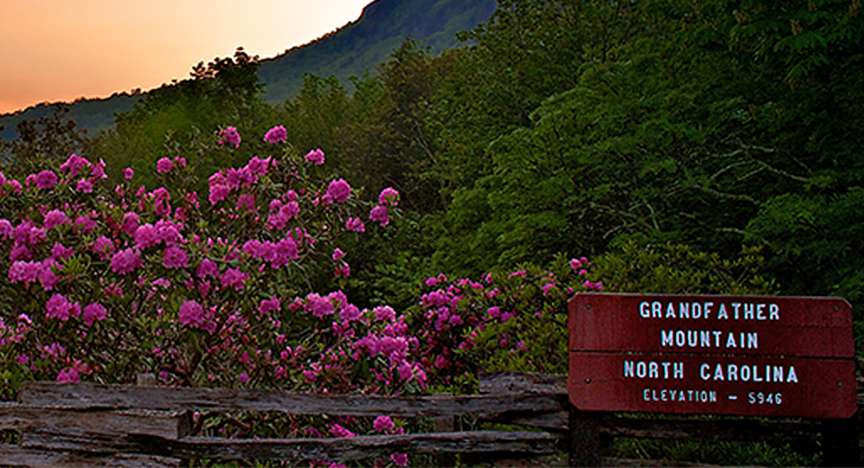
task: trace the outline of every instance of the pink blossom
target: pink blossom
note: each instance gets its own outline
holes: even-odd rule
[[[244,193],[238,197],[236,205],[236,209],[242,211],[254,212],[256,208],[255,196],[252,194]]]
[[[106,308],[102,305],[98,303],[92,303],[84,307],[83,312],[83,320],[86,325],[90,327],[97,321],[101,321],[107,319],[107,312]]]
[[[60,243],[56,243],[52,246],[51,255],[53,259],[60,260],[65,260],[74,255],[74,248],[67,247]]]
[[[399,201],[400,195],[398,191],[391,187],[387,187],[380,192],[378,199],[380,205],[389,206],[397,206]]]
[[[9,239],[12,235],[13,231],[13,227],[10,221],[6,219],[0,219],[0,237],[5,239]]]
[[[171,208],[170,202],[171,198],[170,193],[165,187],[159,187],[151,192],[150,195],[153,200],[153,210],[156,215],[163,216],[170,214]]]
[[[269,241],[264,242],[253,239],[244,243],[242,249],[244,253],[255,259],[272,262],[276,260],[278,256],[276,249],[276,244]]]
[[[411,365],[407,361],[403,361],[397,368],[397,371],[401,380],[407,381],[410,380],[413,375],[413,370]]]
[[[76,154],[72,153],[64,163],[60,167],[60,171],[68,173],[71,177],[75,177],[83,170],[90,166],[90,164],[88,160]]]
[[[297,245],[293,238],[287,237],[278,242],[276,245],[276,260],[272,262],[271,266],[274,268],[279,268],[288,264],[290,261],[299,259],[299,250]]]
[[[22,185],[19,181],[14,179],[11,179],[6,182],[6,186],[8,186],[14,193],[19,194],[22,192]]]
[[[325,155],[323,151],[319,148],[310,151],[306,154],[305,159],[308,162],[318,166],[325,164]]]
[[[155,226],[157,241],[165,244],[166,245],[171,245],[179,243],[182,241],[182,237],[179,231],[180,227],[170,221],[164,220],[158,220]]]
[[[133,179],[135,172],[133,168],[129,167],[128,167],[124,169],[123,170],[123,177],[126,182],[130,181]]]
[[[249,382],[250,378],[247,372],[244,371],[239,374],[238,379],[241,384],[245,384]]]
[[[556,288],[556,284],[553,282],[549,282],[545,284],[544,284],[542,288],[542,292],[544,296],[548,296],[551,292],[552,290]]]
[[[225,145],[231,146],[235,149],[239,148],[241,141],[241,137],[239,133],[235,127],[230,126],[220,130],[219,135],[218,133],[219,138],[217,142],[220,146]]]
[[[347,304],[340,310],[340,318],[343,324],[348,324],[357,320],[362,317],[362,311],[356,306],[352,304]]]
[[[39,275],[43,268],[43,264],[40,262],[19,261],[13,261],[8,270],[8,278],[10,282],[15,283],[21,282],[28,284],[37,281]]]
[[[56,210],[52,210],[45,214],[44,221],[43,225],[44,229],[49,230],[57,226],[65,225],[70,223],[70,219],[68,217],[63,211],[55,209]]]
[[[140,221],[140,217],[137,213],[133,212],[126,212],[122,220],[122,228],[125,233],[129,235],[134,235],[139,226]]]
[[[260,301],[259,305],[258,310],[260,314],[267,314],[271,312],[278,312],[281,310],[281,306],[280,301],[278,297],[272,297],[269,299],[265,299]]]
[[[305,309],[314,316],[320,318],[334,314],[334,309],[332,303],[326,298],[322,297],[316,293],[311,293],[306,296],[306,304]]]
[[[158,160],[156,165],[158,174],[166,174],[170,172],[174,169],[174,161],[167,157],[163,157]]]
[[[345,253],[339,248],[335,248],[337,249],[334,249],[331,255],[331,259],[334,261],[338,261],[345,257]]]
[[[196,276],[200,279],[211,277],[216,278],[219,274],[219,269],[216,263],[209,259],[205,258],[200,262],[196,272]]]
[[[61,383],[72,384],[80,382],[80,375],[78,371],[73,367],[68,367],[61,370],[56,377],[56,382]]]
[[[349,438],[354,437],[357,435],[341,425],[337,423],[332,423],[329,429],[330,433],[335,437],[340,438]]]
[[[220,280],[223,288],[233,288],[237,290],[241,290],[245,287],[245,283],[248,278],[248,275],[240,270],[235,268],[229,268],[221,275]]]
[[[227,198],[231,191],[230,187],[226,185],[216,184],[215,185],[211,184],[209,187],[209,192],[208,201],[212,204],[210,205],[215,205]]]
[[[279,125],[271,128],[267,131],[264,137],[264,141],[270,144],[286,143],[287,139],[287,131],[283,125]]]
[[[27,260],[32,258],[32,254],[26,245],[16,243],[11,250],[8,258],[12,261]]]
[[[335,269],[335,277],[349,278],[351,274],[351,268],[349,264],[345,262],[341,262]]]
[[[205,312],[204,308],[196,301],[192,300],[186,300],[181,306],[178,313],[178,320],[181,325],[188,326],[193,328],[206,329],[208,325],[209,318]]]
[[[53,272],[56,265],[55,261],[52,259],[48,259],[42,262],[42,266],[38,276],[39,281],[45,291],[51,291],[59,281],[58,276]]]
[[[381,205],[375,205],[370,212],[369,217],[370,221],[377,222],[383,227],[388,225],[390,221],[389,218],[388,207]]]
[[[134,248],[127,248],[116,253],[111,257],[110,268],[115,274],[122,275],[128,274],[134,271],[142,265],[142,261],[138,250]]]
[[[187,268],[189,261],[188,256],[186,252],[183,248],[176,246],[168,246],[163,253],[163,267],[170,269]]]
[[[93,192],[94,188],[93,184],[90,180],[86,179],[80,179],[76,184],[75,190],[80,193],[88,194]]]
[[[77,318],[81,313],[81,309],[79,304],[68,301],[66,297],[60,294],[55,294],[46,302],[45,309],[45,317],[51,319],[56,319],[62,321],[66,321],[70,318],[74,317]]]
[[[38,188],[44,190],[49,190],[53,188],[57,185],[58,181],[57,175],[53,171],[49,170],[43,170],[35,175],[35,183]]]
[[[345,223],[345,230],[352,232],[361,233],[365,232],[365,226],[363,222],[360,218],[354,217],[349,217]]]
[[[143,250],[156,245],[159,243],[158,233],[156,227],[150,224],[145,224],[138,227],[135,232],[133,237],[136,245],[138,248]]]
[[[300,204],[296,201],[290,201],[284,204],[283,204],[278,200],[274,200],[270,206],[271,213],[268,218],[268,228],[273,229],[280,230],[285,228],[290,220],[296,217],[300,211]]]
[[[106,164],[104,160],[100,159],[96,164],[91,164],[91,178],[95,180],[102,180],[107,179],[107,174],[106,176],[105,170]]]
[[[402,452],[398,452],[400,453],[395,453],[390,455],[390,459],[396,466],[400,467],[404,467],[408,466],[409,458],[407,454]]]
[[[392,307],[388,306],[378,306],[373,309],[373,313],[375,314],[375,319],[378,321],[392,322],[395,318],[396,314]]]
[[[351,186],[342,178],[331,181],[329,184],[325,196],[335,203],[343,203],[351,197]]]
[[[395,425],[392,419],[388,416],[377,416],[373,423],[374,430],[380,433],[386,433],[393,429]]]
[[[76,227],[85,233],[89,233],[96,229],[97,223],[87,215],[81,215],[76,218],[74,223]]]

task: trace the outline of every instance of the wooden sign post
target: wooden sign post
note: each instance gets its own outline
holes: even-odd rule
[[[690,296],[587,293],[577,295],[569,304],[570,359],[568,383],[569,400],[578,412],[632,412],[791,417],[848,421],[857,411],[855,368],[851,305],[842,299],[744,296]]]

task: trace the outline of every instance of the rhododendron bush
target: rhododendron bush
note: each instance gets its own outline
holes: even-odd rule
[[[423,388],[427,379],[417,359],[418,340],[409,334],[404,318],[389,308],[359,309],[338,287],[350,274],[350,253],[343,246],[388,224],[399,202],[399,193],[387,187],[374,203],[365,203],[347,181],[328,174],[323,151],[313,150],[304,157],[284,144],[284,130],[277,126],[265,135],[273,154],[250,157],[244,166],[225,168],[209,176],[207,194],[193,192],[192,162],[178,155],[160,158],[153,169],[164,184],[156,187],[136,186],[134,170],[121,168],[122,183],[110,185],[105,164],[72,154],[60,167],[44,169],[19,181],[0,176],[0,249],[3,270],[0,324],[0,354],[7,383],[40,378],[72,383],[83,379],[104,382],[130,382],[141,372],[154,372],[163,384],[275,386],[336,391],[361,389],[384,392]],[[241,150],[240,134],[230,127],[221,131],[218,144]]]
[[[137,174],[130,168],[111,168],[73,153],[60,167],[45,168],[18,181],[0,174],[0,353],[0,378],[8,398],[23,381],[132,383],[140,373],[152,373],[162,385],[276,388],[318,392],[415,393],[437,389],[473,390],[477,371],[518,363],[521,369],[558,370],[566,358],[566,299],[577,291],[602,289],[602,284],[589,281],[589,260],[559,258],[549,270],[534,268],[486,275],[477,279],[449,279],[444,273],[424,280],[415,305],[401,312],[385,305],[363,308],[353,304],[344,290],[351,275],[351,247],[391,225],[399,215],[400,192],[387,186],[370,198],[330,171],[321,148],[302,154],[285,144],[285,128],[272,127],[264,137],[270,155],[251,155],[244,166],[224,168],[208,176],[205,193],[196,193],[195,161],[176,155],[161,157],[152,169],[162,183],[151,188],[136,184]],[[196,431],[224,435],[257,435],[350,437],[358,433],[401,433],[408,426],[383,414],[378,418],[299,418],[248,416],[239,433],[225,425],[233,419],[196,414]],[[242,137],[234,127],[226,127],[214,143],[232,151],[243,151]],[[375,463],[405,465],[408,457],[399,453]]]
[[[476,373],[481,371],[525,370],[565,374],[568,355],[566,344],[568,339],[566,301],[577,292],[604,290],[603,282],[589,280],[593,266],[587,258],[567,259],[560,255],[545,269],[529,265],[522,269],[500,273],[488,273],[477,279],[462,278],[450,279],[443,273],[424,281],[419,302],[410,312],[420,345],[421,363],[427,368],[430,378],[437,383],[469,390],[476,384]]]

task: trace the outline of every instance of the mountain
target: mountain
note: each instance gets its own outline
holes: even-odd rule
[[[305,75],[335,76],[347,84],[350,77],[374,71],[405,39],[411,38],[434,53],[459,45],[456,33],[472,29],[487,20],[496,9],[496,0],[375,0],[364,9],[359,19],[306,45],[293,48],[274,58],[262,60],[258,75],[265,87],[265,99],[274,104],[293,96],[302,86]],[[14,113],[0,115],[0,138],[9,140],[17,137],[16,125],[23,120],[35,120],[64,105],[70,108],[69,117],[91,134],[114,125],[114,114],[131,110],[140,95],[123,93],[100,99],[81,99],[70,104],[58,103],[42,103]]]
[[[336,32],[304,46],[292,49],[273,59],[262,61],[259,75],[266,86],[265,99],[271,102],[280,102],[293,95],[302,87],[304,75],[333,76],[345,81],[352,75],[359,76],[381,63],[407,38],[415,39],[435,53],[457,45],[456,34],[461,31],[469,30],[489,19],[496,7],[496,0],[377,0],[366,7],[358,20],[343,27]]]
[[[69,104],[59,103],[43,103],[32,106],[24,110],[9,114],[0,115],[0,139],[8,140],[13,139],[17,136],[16,128],[19,123],[26,120],[34,120],[49,115],[59,108],[65,106],[69,108],[68,118],[75,121],[79,127],[87,130],[89,134],[96,134],[99,130],[113,126],[115,113],[120,113],[130,111],[141,95],[124,93],[113,95],[107,98],[93,99],[81,99]]]

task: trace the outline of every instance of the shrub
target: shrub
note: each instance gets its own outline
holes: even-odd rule
[[[274,156],[252,156],[244,166],[223,169],[209,176],[207,196],[195,192],[194,162],[179,156],[161,157],[154,168],[162,185],[155,188],[135,187],[135,172],[126,168],[121,184],[109,188],[105,164],[73,154],[59,167],[45,168],[21,181],[0,176],[0,264],[6,274],[0,281],[0,356],[4,381],[11,390],[24,380],[45,379],[72,382],[83,379],[109,383],[131,382],[137,373],[152,372],[165,384],[279,387],[341,391],[361,389],[383,392],[415,391],[425,385],[424,371],[416,360],[417,340],[409,334],[404,317],[388,309],[360,310],[338,287],[350,275],[349,254],[339,248],[397,217],[398,193],[387,187],[376,204],[365,203],[346,180],[329,175],[320,158],[303,158],[274,131],[269,139]],[[220,143],[239,149],[240,136],[229,127],[220,132]]]

